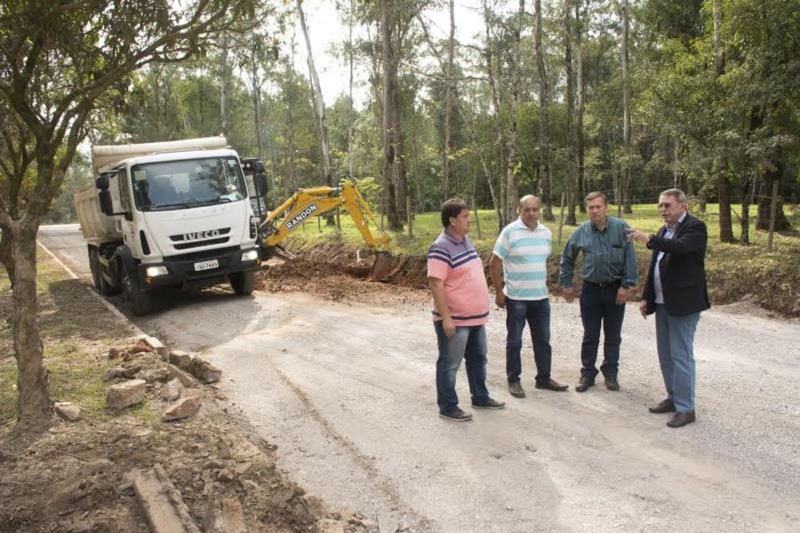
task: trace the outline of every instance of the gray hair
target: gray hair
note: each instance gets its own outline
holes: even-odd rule
[[[660,196],[670,196],[676,199],[680,204],[688,205],[688,199],[685,193],[681,190],[676,188],[671,188],[673,189],[668,189],[660,193]]]
[[[532,194],[528,194],[521,197],[519,201],[519,207],[522,208],[523,203],[528,200],[531,199],[536,200],[539,205],[541,206],[541,199],[537,196]]]

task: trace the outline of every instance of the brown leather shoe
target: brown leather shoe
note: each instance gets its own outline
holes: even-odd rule
[[[524,390],[521,385],[520,381],[514,381],[508,383],[508,388],[509,392],[513,397],[520,398],[524,398],[526,394]]]
[[[618,381],[616,377],[605,377],[605,385],[608,390],[613,391],[618,391],[620,388]]]
[[[696,419],[694,411],[683,412],[685,413],[676,412],[671,419],[671,420],[667,422],[667,426],[674,428],[681,427],[691,423],[695,422]]]
[[[535,388],[548,390],[555,391],[566,391],[569,385],[561,384],[552,379],[549,379],[545,382],[536,382]]]
[[[649,412],[656,414],[662,414],[664,413],[675,412],[676,409],[674,403],[671,399],[665,399],[655,406],[649,408]]]

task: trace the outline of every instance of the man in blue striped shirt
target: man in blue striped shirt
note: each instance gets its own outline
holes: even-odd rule
[[[520,217],[502,230],[496,242],[490,264],[490,269],[494,287],[496,305],[507,310],[506,367],[509,391],[512,396],[520,398],[526,396],[520,382],[522,335],[527,320],[532,337],[534,357],[537,370],[535,388],[564,392],[568,386],[560,384],[551,378],[550,312],[549,297],[546,283],[547,277],[546,263],[551,251],[551,231],[539,222],[541,202],[537,196],[527,195],[520,199]]]
[[[581,352],[582,365],[580,382],[576,387],[576,392],[584,392],[593,386],[598,372],[596,365],[601,326],[604,334],[604,360],[601,367],[607,389],[614,391],[619,390],[618,373],[622,326],[625,310],[625,303],[638,278],[634,247],[627,239],[628,224],[623,220],[607,216],[607,197],[601,192],[591,192],[584,200],[590,218],[575,230],[562,253],[560,265],[560,283],[564,288],[563,294],[568,304],[574,300],[573,277],[577,255],[582,252],[584,259],[580,300],[580,310],[584,331]]]

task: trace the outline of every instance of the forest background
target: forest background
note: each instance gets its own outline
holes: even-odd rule
[[[778,192],[776,230],[789,231],[798,194],[798,98],[800,90],[800,2],[781,0],[643,0],[475,1],[469,2],[405,0],[374,2],[331,0],[339,17],[327,29],[304,27],[295,1],[262,5],[254,18],[231,25],[193,59],[179,63],[153,63],[133,73],[109,108],[97,108],[86,142],[95,143],[147,142],[223,134],[240,153],[264,159],[271,188],[269,205],[275,205],[294,190],[353,176],[365,185],[393,228],[400,229],[411,212],[435,211],[444,198],[459,195],[496,214],[497,228],[512,217],[517,196],[531,192],[543,195],[547,220],[563,200],[568,224],[574,224],[585,192],[601,189],[628,214],[633,203],[654,203],[659,191],[675,185],[687,191],[702,212],[707,202],[719,203],[720,241],[751,241],[747,205],[758,204],[757,228],[767,230],[773,186]],[[317,32],[328,34],[333,29],[344,39],[313,59],[337,62],[355,75],[339,84],[342,92],[322,106],[323,122],[315,114],[314,76],[298,64]],[[46,221],[74,221],[71,192],[92,182],[89,161],[79,154]],[[455,37],[459,24],[479,31],[460,42]],[[442,14],[452,14],[451,27],[441,27]],[[328,150],[321,149],[321,123],[326,133]],[[324,152],[329,153],[330,177],[325,173]],[[310,12],[319,1],[301,4]]]

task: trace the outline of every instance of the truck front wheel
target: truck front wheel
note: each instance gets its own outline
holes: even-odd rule
[[[123,267],[123,277],[122,282],[125,292],[132,304],[133,315],[142,316],[150,313],[153,307],[151,294],[147,291],[139,286],[135,279],[130,275],[128,268]]]
[[[251,271],[246,272],[238,272],[229,276],[229,280],[232,288],[236,295],[245,296],[253,293],[255,285],[255,272]]]

